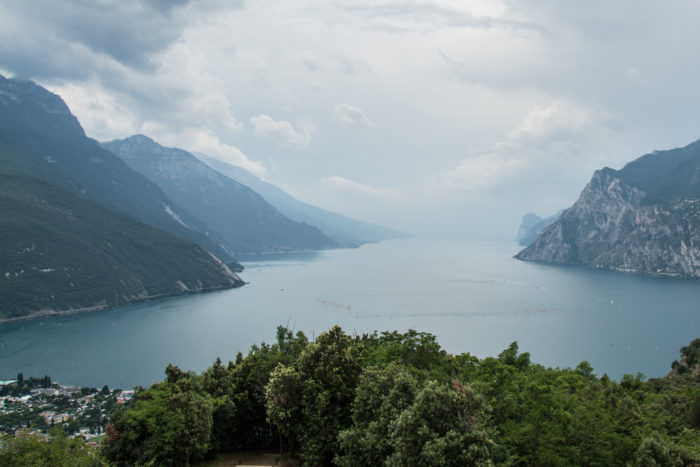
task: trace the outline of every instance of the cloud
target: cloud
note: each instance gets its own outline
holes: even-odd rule
[[[625,74],[628,80],[632,82],[639,82],[643,79],[643,75],[641,71],[635,67],[633,66],[631,67],[630,67],[626,70]]]
[[[202,153],[221,160],[230,164],[244,168],[258,175],[262,175],[266,172],[266,168],[262,163],[253,161],[247,158],[243,152],[237,147],[223,143],[214,135],[210,133],[202,131],[196,131],[189,137],[190,141],[187,147],[190,151]]]
[[[361,194],[361,195],[373,198],[394,198],[398,196],[398,192],[389,188],[378,188],[368,185],[359,183],[337,175],[326,177],[322,177],[320,183],[322,187],[354,194]]]
[[[373,123],[369,120],[362,109],[345,103],[334,106],[333,110],[333,114],[337,122],[342,126],[348,128],[363,128],[372,127]]]
[[[504,19],[498,17],[503,8],[498,2],[448,2],[433,0],[413,2],[390,0],[374,0],[365,2],[353,2],[352,6],[345,2],[339,5],[345,12],[360,17],[369,27],[379,30],[392,33],[430,33],[440,29],[454,28],[489,29],[495,28],[512,29],[531,29],[537,27],[529,22],[512,19]]]
[[[148,3],[132,0],[89,2],[78,0],[68,0],[57,2],[50,0],[38,0],[30,2],[3,2],[0,12],[4,18],[0,23],[0,56],[20,75],[31,77],[72,77],[76,74],[90,75],[95,62],[102,56],[129,67],[137,69],[153,69],[158,65],[153,59],[156,54],[164,50],[179,37],[187,19],[175,14],[173,8],[163,8],[165,2],[152,2]]]
[[[269,138],[275,140],[280,147],[285,148],[295,148],[304,149],[308,148],[312,137],[315,132],[316,127],[310,118],[297,122],[296,127],[289,122],[284,120],[277,121],[266,115],[262,114],[249,119],[253,125],[255,135]]]
[[[511,142],[530,143],[550,142],[556,140],[573,139],[585,133],[598,124],[605,124],[606,118],[599,113],[583,105],[578,105],[568,100],[559,99],[544,106],[534,105],[524,117],[515,129],[509,132],[508,137]]]
[[[448,187],[466,191],[481,191],[487,188],[491,188],[499,184],[506,179],[514,175],[520,169],[527,165],[527,161],[514,156],[499,154],[498,146],[494,152],[473,157],[464,160],[458,167],[451,171],[446,172],[441,178]]]
[[[189,0],[106,0],[96,1],[74,0],[34,0],[30,2],[21,1],[5,2],[0,3],[0,60],[13,70],[16,75],[27,78],[86,78],[94,75],[100,69],[96,65],[107,60],[137,70],[156,71],[159,65],[159,55],[181,38],[184,30],[192,24],[196,24],[200,15],[218,7],[217,2],[193,2]],[[226,7],[233,10],[242,8],[243,0],[228,2]]]
[[[375,76],[374,72],[371,66],[364,60],[354,58],[347,56],[336,56],[335,59],[337,63],[340,73],[347,76],[360,75]]]
[[[440,174],[433,182],[435,186],[469,192],[512,193],[522,190],[545,193],[562,192],[562,186],[579,192],[585,178],[610,159],[606,150],[615,133],[616,126],[612,120],[603,113],[567,100],[557,100],[545,105],[534,105],[507,135],[506,139],[477,154],[466,158],[454,169]]]

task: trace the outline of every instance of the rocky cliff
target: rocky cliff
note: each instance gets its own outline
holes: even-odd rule
[[[687,185],[697,180],[697,175],[689,172],[698,171],[697,160],[700,160],[700,145],[696,143],[685,148],[647,155],[631,163],[620,171],[607,168],[597,171],[574,205],[563,212],[557,221],[542,231],[535,241],[515,257],[522,260],[552,263],[585,265],[589,267],[659,276],[684,277],[700,277],[700,200]],[[663,180],[669,187],[662,193],[656,192],[650,197],[647,192],[659,188],[655,181]],[[650,176],[640,178],[639,174],[648,171]],[[684,157],[675,157],[682,152]]]

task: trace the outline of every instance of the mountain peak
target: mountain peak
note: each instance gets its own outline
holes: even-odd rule
[[[21,124],[20,120],[31,123],[36,127],[45,127],[58,130],[76,132],[82,136],[86,134],[78,121],[61,97],[49,91],[32,81],[13,79],[0,75],[0,114],[10,115]],[[46,116],[39,121],[35,120],[36,110]],[[8,122],[11,126],[13,122]]]
[[[541,232],[532,244],[515,256],[519,259],[539,262],[581,264],[594,268],[661,276],[700,278],[700,268],[696,258],[700,257],[700,236],[696,228],[697,220],[700,216],[700,143],[696,142],[682,148],[650,153],[631,162],[619,171],[607,168],[596,171],[574,205],[563,213],[556,222]]]

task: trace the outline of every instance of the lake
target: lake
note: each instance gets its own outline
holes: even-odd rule
[[[700,281],[659,279],[572,267],[550,266],[521,262],[511,258],[520,248],[510,243],[474,243],[407,239],[366,245],[360,248],[244,259],[245,271],[240,275],[250,284],[233,290],[160,300],[103,311],[0,324],[0,379],[13,379],[20,370],[27,376],[49,375],[64,384],[129,388],[162,380],[164,368],[170,361],[184,369],[202,371],[218,357],[227,362],[256,342],[273,341],[278,324],[304,331],[310,338],[338,323],[348,333],[415,329],[435,334],[440,344],[451,353],[469,352],[480,357],[495,356],[515,340],[523,351],[531,352],[533,361],[549,366],[572,367],[587,359],[599,376],[605,373],[617,379],[626,373],[658,377],[668,373],[672,361],[679,358],[679,348],[700,335]]]

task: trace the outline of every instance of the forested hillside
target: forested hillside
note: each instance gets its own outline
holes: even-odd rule
[[[103,453],[115,465],[147,464],[181,465],[222,452],[245,449],[281,451],[307,465],[421,465],[425,466],[506,465],[690,465],[700,463],[700,338],[682,349],[681,359],[667,377],[645,381],[643,375],[626,375],[618,382],[596,374],[587,362],[582,362],[574,369],[549,369],[535,363],[513,343],[496,357],[480,359],[469,354],[451,355],[442,350],[433,335],[412,331],[350,336],[336,326],[310,342],[304,335],[279,327],[275,344],[260,344],[226,365],[219,360],[199,376],[169,365],[166,380],[136,394],[128,408],[113,415]]]

